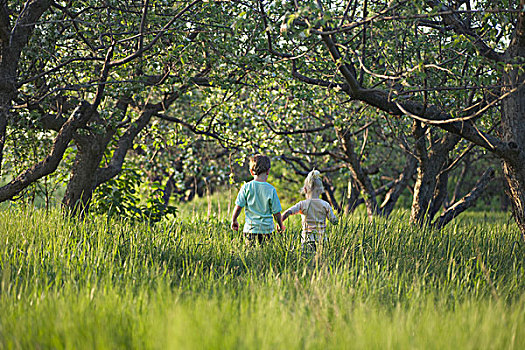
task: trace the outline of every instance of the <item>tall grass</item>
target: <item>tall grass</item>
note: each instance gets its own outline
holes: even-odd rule
[[[57,211],[48,212],[12,208],[0,211],[0,348],[375,348],[497,348],[516,349],[525,348],[525,250],[515,226],[508,218],[489,213],[474,214],[440,231],[414,228],[407,224],[407,214],[399,211],[387,220],[379,219],[370,224],[362,215],[342,219],[339,225],[330,228],[327,241],[315,255],[304,255],[300,249],[298,220],[290,221],[285,235],[276,235],[274,241],[263,246],[247,246],[238,234],[233,234],[225,218],[194,215],[150,225],[100,217],[90,217],[80,220],[65,218]]]

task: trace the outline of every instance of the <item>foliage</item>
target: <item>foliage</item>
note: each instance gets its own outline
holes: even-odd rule
[[[119,176],[108,181],[101,185],[96,191],[94,195],[94,199],[90,206],[90,211],[97,214],[104,214],[110,217],[115,216],[124,219],[128,219],[152,222],[155,222],[166,216],[171,218],[176,214],[177,210],[175,206],[165,203],[163,197],[163,190],[161,185],[157,182],[153,183],[151,188],[144,183],[139,172],[135,169],[124,169]]]
[[[105,154],[94,174],[116,165],[112,158],[124,143],[132,152],[121,159],[114,176],[122,169],[134,169],[95,192],[94,210],[111,209],[129,216],[149,211],[129,186],[143,182],[165,184],[172,180],[177,184],[176,196],[185,200],[226,183],[247,156],[256,152],[268,153],[276,158],[296,157],[310,168],[322,168],[343,197],[352,174],[341,157],[344,151],[335,131],[356,133],[353,139],[360,164],[366,170],[375,189],[388,184],[401,173],[406,154],[414,151],[402,143],[413,144],[408,119],[393,117],[377,110],[376,105],[364,106],[348,93],[348,85],[338,69],[344,64],[353,65],[361,87],[388,91],[389,101],[412,100],[431,105],[452,116],[464,115],[468,107],[487,102],[501,83],[499,74],[504,67],[485,60],[470,38],[441,25],[441,14],[430,6],[431,1],[354,1],[327,0],[295,2],[278,1],[160,2],[79,1],[55,2],[35,23],[32,35],[21,53],[18,69],[16,97],[12,99],[8,142],[2,176],[3,184],[43,158],[49,151],[61,125],[82,99],[93,102],[98,90],[102,92],[96,115],[76,133],[65,162],[61,162],[58,177],[43,183],[54,186],[60,180],[71,182],[76,169],[74,159],[86,145],[100,145],[100,154]],[[509,40],[517,14],[504,2],[459,2],[448,3],[474,29],[483,31],[483,41],[500,51]],[[153,105],[161,107],[152,114],[137,137],[121,143],[145,112]],[[334,62],[322,40],[323,30],[330,30],[343,57]],[[499,112],[493,108],[476,119],[485,131],[498,124]],[[6,5],[9,20],[14,23],[25,2],[17,1]],[[430,133],[434,142],[446,133],[434,127]],[[463,141],[451,155],[456,157],[467,145]],[[102,79],[103,66],[109,62],[109,74]],[[486,159],[480,168],[493,161]]]
[[[88,122],[73,134],[74,147],[69,150],[76,159],[71,163],[62,165],[65,172],[70,172],[69,185],[78,186],[81,170],[90,168],[80,163],[88,159],[96,159],[104,154],[111,154],[117,158],[101,162],[101,167],[111,167],[111,175],[100,176],[101,168],[85,172],[103,182],[118,174],[137,133],[148,126],[151,119],[164,117],[192,130],[193,123],[198,130],[200,113],[196,113],[193,119],[188,116],[188,110],[200,112],[198,99],[183,99],[199,87],[225,84],[236,77],[229,72],[238,69],[225,63],[234,61],[235,55],[222,57],[222,51],[236,52],[234,45],[225,41],[225,35],[231,33],[228,24],[239,9],[225,4],[196,1],[185,1],[175,3],[134,1],[127,3],[111,1],[100,4],[89,1],[74,1],[63,3],[41,4],[44,10],[36,22],[30,23],[31,35],[17,43],[21,51],[20,59],[15,62],[14,72],[2,73],[15,80],[18,90],[10,91],[3,107],[12,111],[9,127],[13,132],[27,135],[27,139],[35,149],[40,137],[46,141],[45,147],[38,147],[39,155],[28,164],[17,163],[20,169],[9,167],[5,180],[9,181],[47,155],[62,134],[57,133],[80,101],[88,101],[96,111]],[[21,3],[2,4],[5,26],[16,26],[17,11],[35,16],[39,6],[29,7],[23,12]],[[91,179],[82,183],[84,189],[67,191],[64,203],[74,207],[79,199],[74,197],[76,193],[83,193],[82,204],[87,205],[94,187],[100,184]],[[189,107],[181,119],[172,119],[183,107],[170,108],[178,98]],[[179,126],[163,128],[167,135]],[[157,140],[153,140],[150,148],[158,148]]]
[[[45,152],[52,144],[50,138],[53,132],[34,130],[23,123],[32,123],[35,121],[21,119],[18,126],[12,129],[5,145],[5,153],[1,171],[2,185],[8,182],[18,174],[38,161],[45,157]],[[63,193],[64,168],[60,168],[58,171],[34,183],[16,196],[13,200],[19,200],[40,207],[44,206],[48,207],[56,205],[59,200],[57,194]]]

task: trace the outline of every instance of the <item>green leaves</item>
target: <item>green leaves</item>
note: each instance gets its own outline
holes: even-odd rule
[[[142,180],[141,173],[136,169],[124,169],[119,175],[98,187],[94,194],[90,209],[95,213],[141,221],[155,222],[167,215],[175,216],[177,212],[177,208],[164,202],[162,185],[155,181],[150,188]]]

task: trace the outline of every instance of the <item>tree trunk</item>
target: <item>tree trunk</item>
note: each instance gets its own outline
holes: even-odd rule
[[[62,202],[63,206],[69,210],[72,214],[81,213],[88,209],[89,203],[92,197],[93,192],[97,185],[97,181],[96,174],[107,146],[113,135],[112,131],[101,134],[92,134],[88,136],[78,136],[75,138],[77,146],[77,154],[71,171],[71,175]]]
[[[417,176],[414,188],[414,192],[412,204],[410,221],[413,223],[422,224],[424,223],[424,219],[427,215],[429,209],[429,205],[432,199],[436,185],[436,177],[440,169],[437,162],[421,162],[418,167]]]
[[[353,212],[358,205],[359,191],[355,183],[355,181],[351,176],[348,181],[348,186],[346,198],[346,203],[345,208],[344,210],[345,214],[349,214]]]
[[[456,182],[453,193],[452,198],[445,203],[445,205],[447,208],[449,207],[457,201],[460,196],[460,192],[468,173],[470,169],[471,163],[470,157],[468,154],[463,161],[463,166]]]
[[[417,159],[410,154],[407,153],[407,157],[404,169],[392,187],[387,193],[381,205],[381,210],[383,214],[387,217],[391,214],[399,198],[408,185],[409,182],[412,178],[415,172],[417,164]]]
[[[500,211],[506,212],[511,204],[508,195],[507,197],[507,193],[502,193],[504,194],[500,194]]]
[[[459,136],[448,133],[439,142],[433,143],[431,134],[429,138],[430,144],[430,151],[427,150],[425,139],[425,135],[428,129],[416,121],[413,128],[413,132],[416,141],[415,152],[419,162],[413,198],[410,221],[417,224],[422,225],[431,221],[436,212],[435,208],[440,206],[443,201],[444,197],[442,193],[445,189],[438,189],[439,181],[441,181],[441,186],[446,183],[445,178],[440,179],[444,174],[440,174],[448,162],[448,154],[460,140]]]
[[[109,164],[105,167],[99,167],[106,148],[116,132],[116,129],[108,124],[98,116],[94,121],[99,125],[104,126],[104,133],[92,133],[88,135],[76,135],[75,140],[78,146],[77,154],[65,195],[62,202],[65,207],[69,209],[72,213],[78,213],[78,209],[85,210],[88,206],[91,199],[93,191],[100,185],[108,181],[120,173],[126,155],[129,149],[133,146],[133,142],[138,133],[146,127],[151,119],[152,115],[161,109],[162,105],[158,104],[145,107],[142,114],[134,121],[118,139],[117,145]],[[113,120],[121,120],[126,114],[127,104],[117,105],[119,111],[112,116]]]
[[[322,180],[325,191],[324,192],[325,197],[326,195],[326,200],[330,203],[332,207],[335,211],[340,212],[341,208],[336,198],[335,197],[335,189],[330,178],[326,176],[322,178]]]
[[[15,97],[17,92],[16,85],[16,81],[18,66],[18,57],[13,57],[13,54],[6,42],[1,42],[0,65],[0,169],[2,169],[3,159],[3,153],[6,141],[7,129],[9,118],[9,114],[12,106],[12,102]],[[13,62],[14,58],[17,60]]]
[[[164,210],[168,207],[169,203],[169,201],[173,192],[176,187],[175,180],[174,182],[174,177],[175,173],[174,173],[169,176],[164,188],[163,193],[162,200],[163,198],[163,210]]]
[[[3,95],[0,99],[0,170],[2,169],[3,159],[3,153],[5,145],[6,139],[7,128],[8,120],[9,107],[11,102],[10,98],[5,98]]]
[[[418,160],[418,164],[416,181],[414,186],[414,190],[410,221],[413,223],[418,223],[422,224],[423,218],[428,207],[434,187],[436,171],[433,178],[427,169],[428,167],[428,156],[426,147],[425,136],[427,127],[423,127],[421,123],[415,120],[412,131],[415,141],[415,154]]]
[[[502,92],[511,94],[503,101],[502,126],[502,134],[503,140],[507,142],[510,148],[515,151],[503,159],[503,171],[515,219],[522,234],[522,237],[525,241],[525,84],[525,73],[523,73],[523,68],[525,61],[525,15],[522,11],[519,16],[514,37],[506,53],[506,56],[509,62],[515,63],[515,68],[503,73],[504,86]],[[521,0],[519,5],[524,7],[525,1]]]
[[[371,181],[364,169],[362,167],[358,156],[355,152],[351,133],[347,130],[336,128],[336,132],[338,137],[342,143],[342,147],[345,153],[347,163],[348,167],[351,172],[353,177],[356,181],[364,200],[368,216],[371,220],[373,216],[378,214],[378,207],[375,192]]]
[[[437,177],[436,185],[433,197],[429,205],[428,215],[429,221],[433,219],[443,205],[447,196],[448,184],[449,175],[448,177],[448,171],[442,172],[441,170]],[[442,166],[448,166],[449,162],[448,156]]]
[[[515,100],[504,103],[504,114],[505,116],[503,126],[504,136],[508,141],[518,149],[518,154],[503,161],[503,171],[508,191],[508,196],[511,201],[513,213],[518,226],[522,234],[522,237],[525,241],[525,158],[523,154],[525,145],[525,90],[522,86],[521,91],[521,102],[518,101],[518,96],[507,100]]]

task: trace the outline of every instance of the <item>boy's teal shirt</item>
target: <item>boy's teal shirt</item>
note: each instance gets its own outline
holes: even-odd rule
[[[243,185],[238,194],[236,200],[236,205],[245,208],[245,222],[243,231],[247,233],[264,234],[268,234],[274,231],[273,214],[279,213],[282,209],[276,190],[272,185],[266,182],[261,182],[253,180]]]

